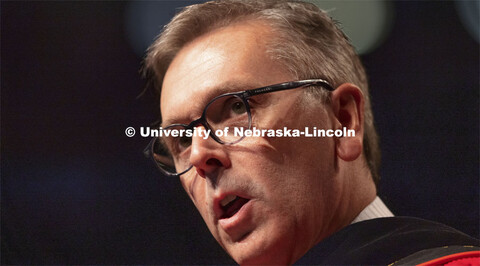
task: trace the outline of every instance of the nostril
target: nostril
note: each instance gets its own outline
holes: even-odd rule
[[[199,168],[196,168],[197,174],[200,175],[200,176],[205,178],[205,171]]]
[[[206,164],[210,166],[223,166],[221,162],[217,159],[215,158],[211,158],[207,160]]]

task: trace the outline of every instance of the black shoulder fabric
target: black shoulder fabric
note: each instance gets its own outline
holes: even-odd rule
[[[421,219],[409,217],[389,217],[369,220],[353,224],[348,226],[321,242],[304,255],[296,264],[302,264],[357,265],[387,265],[393,263],[414,253],[427,249],[448,246],[480,246],[479,240],[473,238],[457,230],[442,224]]]

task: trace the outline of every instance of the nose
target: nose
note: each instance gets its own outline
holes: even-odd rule
[[[221,168],[228,168],[231,166],[231,162],[227,152],[224,145],[217,142],[211,137],[205,138],[205,129],[201,127],[203,134],[199,135],[199,134],[193,136],[192,138],[190,158],[190,162],[196,170],[200,176],[205,178],[211,175],[217,171]],[[209,133],[214,135],[214,132]],[[198,132],[199,128],[196,130],[198,134]]]

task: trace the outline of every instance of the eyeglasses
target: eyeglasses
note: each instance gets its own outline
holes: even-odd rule
[[[191,152],[192,134],[200,134],[196,129],[200,125],[204,127],[204,137],[206,130],[210,130],[210,136],[218,143],[226,145],[231,145],[239,142],[246,136],[243,134],[214,134],[219,130],[223,131],[227,128],[233,129],[234,128],[251,129],[252,119],[249,102],[249,98],[253,96],[268,93],[312,86],[320,86],[332,92],[334,89],[328,82],[322,79],[309,79],[282,83],[249,90],[222,94],[212,99],[206,106],[200,118],[191,122],[190,124],[173,124],[161,129],[160,136],[152,139],[144,151],[144,154],[152,159],[161,172],[167,176],[171,176],[178,177],[191,169],[190,156]],[[177,132],[172,135],[171,132]]]

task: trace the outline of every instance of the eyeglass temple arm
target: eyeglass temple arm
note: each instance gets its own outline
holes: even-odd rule
[[[309,80],[305,80],[289,82],[273,85],[259,88],[245,91],[245,96],[249,97],[251,96],[272,92],[286,90],[293,89],[301,87],[316,85],[319,85],[323,87],[329,91],[333,91],[334,89],[328,82],[322,79],[311,79]]]

